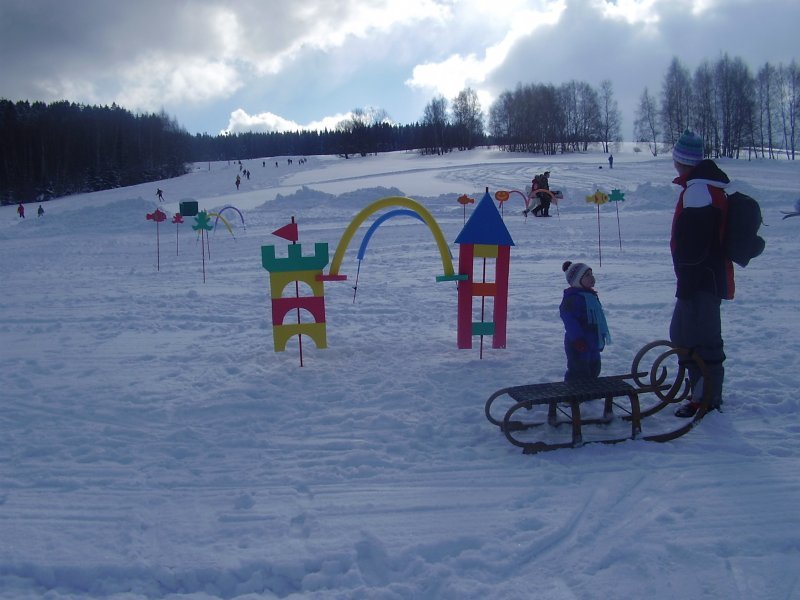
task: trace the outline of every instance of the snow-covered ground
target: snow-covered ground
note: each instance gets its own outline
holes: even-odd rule
[[[722,307],[728,360],[724,411],[669,444],[633,441],[525,456],[485,419],[484,404],[491,393],[504,386],[561,380],[565,366],[558,306],[565,283],[560,264],[569,258],[592,265],[613,338],[603,355],[603,374],[625,374],[638,347],[666,336],[675,292],[667,239],[677,190],[669,157],[619,150],[612,171],[601,153],[546,157],[481,150],[433,158],[404,153],[348,159],[324,157],[243,161],[252,174],[235,190],[236,163],[203,163],[179,179],[51,201],[41,219],[31,204],[21,221],[12,206],[0,208],[0,397],[0,598],[163,598],[568,599],[651,598],[800,599],[800,378],[799,219],[780,220],[800,196],[800,163],[784,161],[720,161],[738,188],[758,198],[764,209],[766,252],[745,269],[737,269],[737,298]],[[411,217],[392,218],[376,230],[361,264],[355,301],[356,252],[368,221],[349,245],[341,271],[349,281],[325,283],[328,349],[318,349],[304,336],[302,368],[296,336],[281,354],[273,351],[268,272],[261,266],[261,245],[272,245],[285,257],[287,241],[270,234],[296,217],[305,254],[324,241],[332,254],[357,212],[386,196],[409,196],[430,210],[452,250],[465,219],[460,194],[480,199],[484,190],[521,189],[544,169],[564,196],[553,219],[523,218],[518,194],[502,208],[512,239],[507,349],[456,349],[456,284],[435,282],[443,267],[430,229]],[[160,267],[157,271],[156,226],[144,216],[157,208],[156,187],[162,188],[170,217],[187,198],[212,212],[230,204],[243,211],[246,227],[229,211],[233,236],[220,224],[212,236],[203,284],[201,247],[187,219],[178,232],[169,219],[159,226]],[[584,199],[598,188],[625,192],[618,216],[612,203],[600,209],[602,267],[599,259],[597,210]]]

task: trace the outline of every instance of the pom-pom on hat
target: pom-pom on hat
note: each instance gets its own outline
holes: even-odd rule
[[[683,165],[694,166],[703,160],[703,141],[701,137],[687,129],[679,138],[674,147],[672,155],[675,162]]]
[[[580,283],[586,272],[590,270],[590,267],[584,263],[573,263],[570,261],[565,261],[562,266],[562,269],[565,273],[567,282],[570,286],[579,288],[583,286]]]

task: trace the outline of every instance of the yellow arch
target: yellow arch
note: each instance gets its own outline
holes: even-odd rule
[[[216,217],[223,222],[230,234],[235,237],[232,228],[230,224],[223,216],[218,213],[212,212],[208,212],[209,217]]]
[[[372,214],[379,210],[392,206],[401,206],[417,212],[432,232],[440,253],[444,271],[444,277],[451,278],[455,275],[447,243],[440,228],[430,213],[421,204],[407,197],[386,197],[371,204],[358,213],[344,232],[334,254],[329,272],[329,278],[338,276],[345,252],[350,242],[361,224]]]

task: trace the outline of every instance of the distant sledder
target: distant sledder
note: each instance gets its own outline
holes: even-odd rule
[[[523,211],[523,215],[527,217],[531,213],[537,217],[550,217],[549,211],[552,201],[563,198],[561,191],[551,191],[549,188],[549,171],[545,171],[544,173],[536,175],[532,181],[528,194],[528,207]]]

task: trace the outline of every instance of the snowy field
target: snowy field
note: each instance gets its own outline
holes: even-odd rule
[[[558,306],[565,283],[561,262],[580,260],[593,266],[613,339],[603,355],[603,375],[624,374],[641,345],[667,336],[675,289],[667,239],[678,189],[669,157],[619,150],[612,171],[600,153],[547,157],[480,150],[434,158],[402,153],[363,158],[309,157],[305,164],[283,157],[243,162],[252,175],[236,190],[237,163],[202,163],[179,179],[49,201],[41,219],[32,203],[21,221],[13,206],[0,208],[0,396],[0,599],[295,598],[564,600],[617,598],[782,600],[800,597],[800,314],[798,310],[800,218],[780,219],[800,196],[800,162],[721,160],[735,187],[760,199],[767,250],[746,269],[737,268],[737,298],[722,307],[728,358],[724,413],[714,413],[687,435],[665,444],[633,440],[525,456],[485,419],[484,405],[491,392],[509,385],[561,380],[565,366]],[[521,189],[545,169],[564,197],[550,219],[523,218],[521,197],[513,194],[502,210],[512,239],[507,348],[459,350],[456,345],[456,285],[435,280],[444,268],[429,228],[409,216],[388,220],[375,231],[358,272],[357,251],[366,223],[348,248],[341,270],[349,280],[325,283],[328,349],[320,349],[303,336],[303,367],[296,336],[282,353],[274,353],[268,272],[261,266],[261,245],[272,245],[285,257],[287,241],[270,234],[296,217],[305,254],[324,241],[332,255],[356,213],[385,196],[410,196],[429,210],[457,258],[456,238],[465,222],[461,194],[480,200],[484,190]],[[210,212],[235,205],[246,219],[225,211],[233,233],[218,223],[205,262],[190,219],[178,227],[169,219],[158,227],[144,217],[159,205],[155,189],[162,188],[169,217],[189,198]],[[624,191],[625,202],[600,208],[600,249],[596,207],[584,199],[598,189]]]

